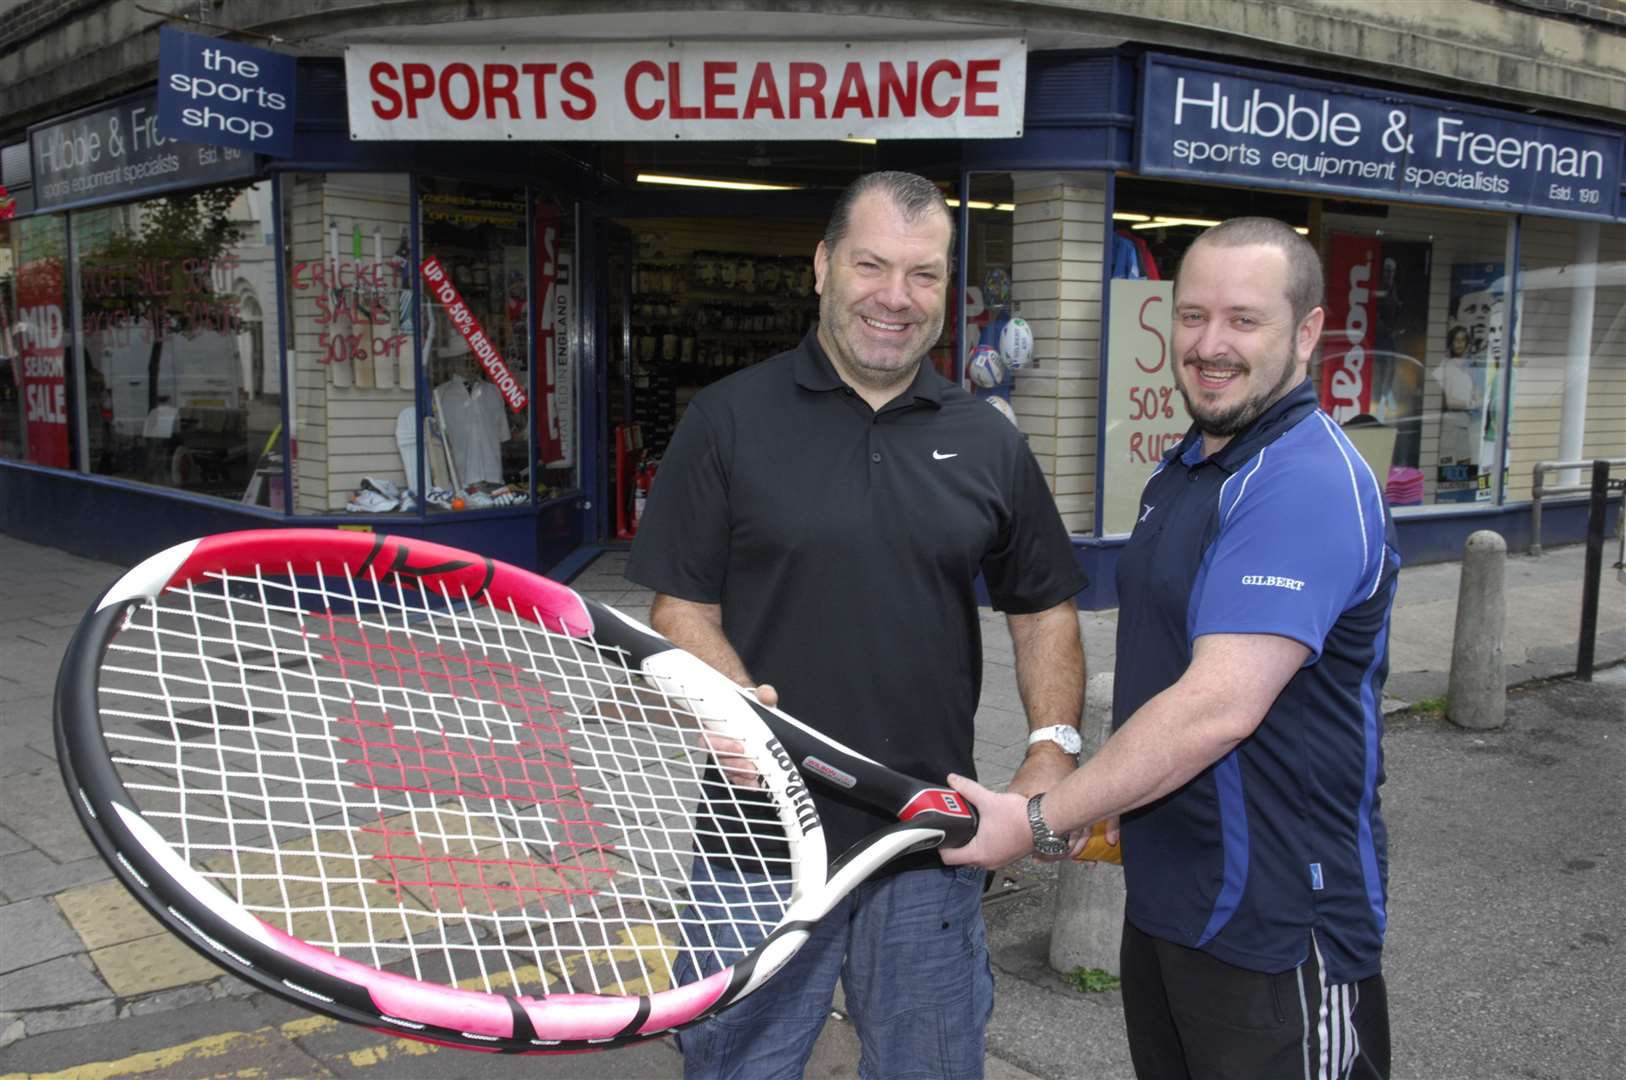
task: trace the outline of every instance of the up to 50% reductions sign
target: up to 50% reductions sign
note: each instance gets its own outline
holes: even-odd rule
[[[462,334],[492,385],[499,391],[511,412],[520,413],[526,408],[528,397],[524,386],[508,367],[496,346],[486,334],[438,259],[432,256],[425,259],[421,265],[421,272],[431,295],[442,305],[452,325]]]

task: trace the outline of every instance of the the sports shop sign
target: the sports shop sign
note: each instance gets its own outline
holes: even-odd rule
[[[721,140],[830,139],[859,135],[877,138],[1009,138],[1021,136],[1026,73],[1026,45],[1020,38],[971,41],[842,43],[652,42],[559,45],[353,46],[345,51],[351,136],[364,140]]]
[[[1614,220],[1620,198],[1623,137],[1616,132],[1208,63],[1153,55],[1144,59],[1137,159],[1141,174],[1270,185],[1368,197]]]

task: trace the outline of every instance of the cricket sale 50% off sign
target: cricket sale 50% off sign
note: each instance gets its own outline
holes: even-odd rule
[[[970,41],[752,43],[652,42],[535,46],[352,46],[345,51],[351,133],[358,140],[645,140],[826,139],[860,135],[877,138],[1013,138],[1022,135],[1027,46],[1020,38]]]

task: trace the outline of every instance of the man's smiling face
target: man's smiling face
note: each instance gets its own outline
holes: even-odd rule
[[[833,252],[821,242],[815,254],[816,288],[820,296],[819,342],[845,381],[879,389],[898,387],[912,380],[919,363],[941,334],[944,319],[951,226],[946,212],[929,212],[910,222],[885,192],[871,192],[853,205],[849,227]]]

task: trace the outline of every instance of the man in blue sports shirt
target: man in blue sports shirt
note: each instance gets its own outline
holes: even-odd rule
[[[1121,957],[1125,1016],[1135,1071],[1143,1078],[1388,1077],[1391,1046],[1380,955],[1386,918],[1386,839],[1377,790],[1382,781],[1380,702],[1399,555],[1378,480],[1318,403],[1306,374],[1324,323],[1322,268],[1313,246],[1280,221],[1240,217],[1207,230],[1186,253],[1175,280],[1173,344],[1176,378],[1194,424],[1145,485],[1143,512],[1118,565],[1119,619],[1112,736],[1091,760],[1041,796],[996,794],[960,777],[950,779],[983,814],[974,842],[943,854],[945,862],[1000,866],[1031,851],[1055,856],[1099,820],[1122,832],[1127,898]]]

